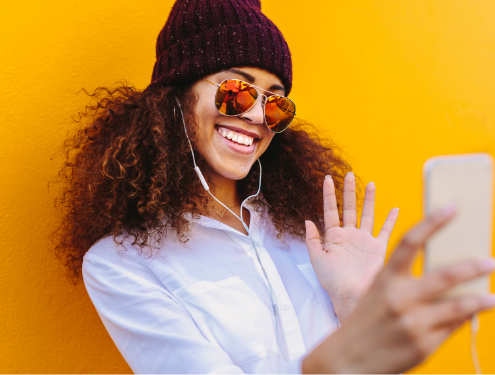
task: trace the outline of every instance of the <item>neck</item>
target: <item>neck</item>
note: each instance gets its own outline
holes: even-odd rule
[[[210,178],[213,185],[210,186],[211,192],[215,197],[228,207],[232,207],[237,206],[241,204],[241,198],[238,193],[237,186],[237,181],[233,180],[214,174]],[[216,208],[217,206],[222,207],[219,203],[213,200],[212,204],[214,204]]]
[[[229,208],[239,217],[241,213],[240,209],[241,199],[238,193],[237,186],[237,181],[225,178],[216,174],[214,174],[209,177],[211,182],[210,189],[212,195]],[[229,213],[226,214],[227,209],[212,198],[203,215],[213,218],[245,234],[248,234],[243,225],[237,218]],[[244,207],[243,212],[243,219],[246,225],[249,226],[250,220],[250,215],[248,210]]]

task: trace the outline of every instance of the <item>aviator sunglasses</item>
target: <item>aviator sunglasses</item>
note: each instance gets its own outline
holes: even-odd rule
[[[295,104],[288,98],[263,89],[241,80],[235,79],[227,79],[218,84],[213,83],[206,79],[204,80],[218,88],[215,98],[215,104],[217,109],[222,115],[229,116],[239,116],[251,110],[255,104],[259,96],[264,97],[264,113],[265,123],[272,132],[276,133],[280,133],[287,129],[291,123],[295,115]],[[273,94],[269,96],[260,94],[257,89]]]

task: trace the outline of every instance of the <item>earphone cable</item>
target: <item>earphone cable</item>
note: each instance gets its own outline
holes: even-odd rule
[[[258,196],[261,190],[262,165],[259,159],[257,160],[260,168],[259,185],[256,194],[249,196],[241,203],[240,210],[240,217],[237,215],[229,208],[212,194],[205,179],[196,163],[192,146],[187,130],[180,102],[176,97],[177,104],[181,114],[181,116],[185,132],[191,151],[195,170],[203,186],[213,199],[223,206],[227,210],[239,220],[240,220],[250,239],[255,253],[268,286],[275,316],[276,328],[276,340],[281,353],[285,360],[288,361],[288,360],[283,351],[279,340],[279,327],[278,323],[279,319],[279,315],[277,301],[274,291],[260,257],[258,249],[253,238],[252,237],[248,227],[244,222],[242,218],[244,203],[249,199]],[[175,114],[175,107],[174,112]]]
[[[471,319],[471,356],[473,364],[476,374],[482,374],[482,371],[480,365],[477,349],[477,334],[479,330],[479,318],[477,314],[475,314]]]

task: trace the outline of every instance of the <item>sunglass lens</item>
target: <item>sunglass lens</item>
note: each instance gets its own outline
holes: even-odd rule
[[[256,101],[258,94],[255,88],[247,83],[239,80],[226,80],[221,83],[216,95],[216,106],[219,112],[222,114],[230,116],[236,116],[246,112],[247,111],[252,108]]]
[[[295,106],[293,102],[289,99],[285,97],[277,96],[272,96],[267,99],[265,106],[265,117],[267,125],[273,132],[278,133],[282,132],[289,126],[293,119],[295,115]]]

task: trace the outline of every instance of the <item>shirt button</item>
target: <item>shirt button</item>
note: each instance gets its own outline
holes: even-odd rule
[[[290,307],[291,306],[287,303],[282,303],[281,307],[283,308],[281,309],[288,310]]]

